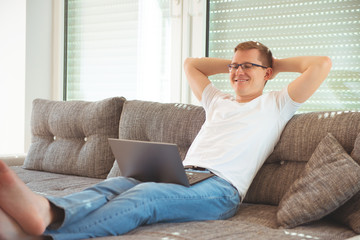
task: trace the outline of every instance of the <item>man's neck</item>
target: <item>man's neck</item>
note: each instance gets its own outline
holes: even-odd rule
[[[237,95],[236,97],[236,101],[240,103],[246,103],[251,101],[257,98],[262,95],[262,91],[261,93],[255,95],[247,96],[241,96]]]

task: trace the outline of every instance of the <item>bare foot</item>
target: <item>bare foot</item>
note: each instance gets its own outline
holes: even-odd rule
[[[0,229],[0,240],[28,240],[33,239],[33,236],[31,236],[27,235],[15,221],[15,220],[10,217],[0,208],[0,224],[1,222]]]
[[[11,219],[15,220],[26,233],[32,235],[40,235],[44,232],[46,227],[51,223],[53,217],[51,212],[50,204],[47,199],[32,192],[4,162],[0,160],[0,207]]]

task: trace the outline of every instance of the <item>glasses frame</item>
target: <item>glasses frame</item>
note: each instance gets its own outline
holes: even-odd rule
[[[252,67],[260,67],[266,69],[270,67],[263,66],[258,64],[247,62],[246,63],[239,64],[233,63],[228,65],[229,71],[234,71],[238,70],[239,67],[241,67],[243,71],[246,71],[252,69]],[[244,65],[246,64],[250,64],[253,66],[250,68],[244,68]]]

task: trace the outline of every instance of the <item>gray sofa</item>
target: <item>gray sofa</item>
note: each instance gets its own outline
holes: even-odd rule
[[[357,238],[360,229],[360,112],[314,112],[295,115],[288,123],[276,147],[256,176],[237,214],[228,220],[178,223],[162,223],[141,227],[122,236],[117,236],[98,238],[107,240],[116,239],[251,239],[340,239]],[[23,164],[19,165],[19,161],[6,160],[11,167],[32,190],[40,194],[61,196],[78,191],[110,177],[114,177],[120,174],[119,170],[107,142],[107,138],[119,138],[176,143],[183,158],[205,119],[203,107],[191,105],[149,102],[133,100],[128,102],[124,98],[116,97],[96,102],[71,101],[61,102],[37,99],[33,103],[31,127],[33,136],[30,149]]]

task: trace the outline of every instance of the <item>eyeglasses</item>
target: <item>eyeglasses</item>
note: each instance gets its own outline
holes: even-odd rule
[[[260,67],[265,69],[268,68],[268,67],[252,63],[247,63],[239,64],[233,63],[228,65],[229,69],[230,72],[234,72],[240,67],[241,67],[243,71],[247,71],[253,68],[254,67]]]

